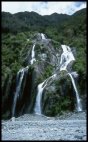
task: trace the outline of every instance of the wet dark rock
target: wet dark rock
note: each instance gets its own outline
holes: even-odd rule
[[[61,112],[61,111],[65,111],[68,110],[73,111],[75,106],[73,92],[73,88],[70,78],[67,78],[67,74],[65,74],[62,78],[62,74],[61,73],[61,77],[59,73],[59,78],[58,75],[54,81],[53,79],[51,84],[48,84],[48,85],[45,89],[43,93],[42,104],[43,113],[46,115],[54,115],[54,116]]]
[[[12,106],[13,102],[14,92],[16,85],[16,78],[15,80],[16,76],[12,76],[11,74],[9,75],[8,76],[6,79],[3,89],[2,104],[2,118],[7,119],[11,117]]]

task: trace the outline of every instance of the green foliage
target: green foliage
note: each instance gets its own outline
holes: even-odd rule
[[[22,31],[22,32],[29,31],[34,31],[38,30],[40,32],[45,32],[46,27],[49,26],[55,27],[56,26],[60,23],[64,21],[70,17],[67,15],[62,14],[60,15],[56,13],[55,13],[51,15],[42,16],[38,14],[35,12],[21,12],[14,14],[13,14],[6,12],[2,12],[2,31],[6,33],[10,32],[11,33],[16,33],[14,34],[18,33]]]
[[[8,119],[10,115],[10,111],[8,111],[4,114],[2,114],[2,120],[7,120]]]
[[[48,103],[46,105],[44,109],[44,114],[48,116],[56,116],[58,114],[62,114],[62,112],[69,110],[71,110],[71,104],[72,106],[70,98],[67,96],[63,96],[59,97],[59,94],[52,94],[54,95],[50,94],[46,94],[51,97],[48,98]]]
[[[84,49],[80,47],[77,51],[77,55],[75,63],[73,65],[73,69],[77,71],[79,73],[77,74],[85,73],[86,75],[86,54]]]
[[[2,85],[4,81],[6,76],[11,73],[16,74],[19,70],[21,68],[24,66],[24,57],[25,59],[27,55],[29,50],[31,49],[28,47],[31,47],[33,43],[32,43],[30,38],[29,39],[29,41],[27,41],[27,38],[30,37],[32,37],[30,34],[29,36],[29,31],[28,33],[24,32],[26,33],[20,32],[22,33],[14,34],[9,34],[11,33],[6,34],[2,34]],[[32,34],[32,32],[30,33],[31,35]]]
[[[60,42],[58,42],[54,40],[52,40],[52,43],[55,49],[57,49],[61,47],[61,46]]]
[[[44,79],[42,75],[40,75],[36,80],[35,78],[35,82],[36,86],[44,81]]]
[[[37,43],[36,46],[35,51],[36,49],[36,54],[40,53],[41,49],[40,44]]]
[[[41,83],[46,79],[52,75],[52,73],[53,67],[49,65],[47,68],[45,68],[44,72],[41,74],[40,75],[36,80],[37,81],[35,81],[37,85],[40,83]]]
[[[51,66],[47,66],[49,67],[45,68],[45,70],[43,74],[43,77],[46,78],[47,78],[52,75],[52,73],[53,67]]]
[[[43,101],[44,101],[44,109],[43,107],[44,111],[44,114],[50,116],[57,116],[55,115],[60,114],[65,111],[70,110],[68,111],[73,111],[74,109],[74,103],[72,93],[72,86],[70,77],[67,77],[66,74],[62,76],[61,76],[59,80],[56,80],[54,81],[55,85],[55,89],[56,89],[55,93],[51,92],[49,93],[45,93],[46,96],[45,97]]]
[[[22,65],[16,61],[10,65],[11,68],[13,73],[16,74],[22,67]]]

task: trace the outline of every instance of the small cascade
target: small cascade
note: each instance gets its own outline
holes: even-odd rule
[[[14,122],[15,121],[15,117],[12,117],[11,120],[12,121]]]
[[[73,55],[69,46],[63,45],[62,46],[63,52],[61,56],[60,67],[60,71],[65,70],[68,72],[67,67],[69,63],[75,60],[74,56]],[[79,96],[75,83],[75,82],[71,74],[71,73],[68,73],[71,79],[76,95],[77,105],[77,111],[82,111],[82,108]],[[73,74],[76,78],[78,74],[76,72],[72,72],[72,74]]]
[[[32,50],[32,51],[31,58],[32,56],[31,62],[31,66],[35,60],[36,61],[35,57],[35,53],[34,48],[35,48],[35,44],[34,43]]]
[[[77,72],[71,72],[71,75],[75,78],[79,77],[78,76]]]
[[[72,81],[73,86],[76,94],[77,105],[77,109],[78,113],[80,111],[82,111],[82,107],[79,96],[76,86],[76,85],[71,73],[68,73]]]
[[[67,67],[69,63],[75,60],[75,59],[73,55],[69,46],[63,45],[62,46],[63,52],[61,56],[60,67],[60,71],[65,70],[67,70]]]
[[[40,115],[42,114],[41,105],[42,94],[44,89],[49,81],[50,80],[55,78],[56,76],[56,74],[55,74],[51,76],[43,82],[38,85],[38,91],[37,95],[34,109],[34,113]]]
[[[21,94],[21,87],[23,79],[25,74],[28,70],[29,67],[27,65],[27,67],[22,69],[18,71],[16,81],[16,92],[14,94],[14,98],[12,112],[12,117],[14,117],[15,113],[16,106],[17,100]]]
[[[42,32],[41,34],[42,40],[45,40],[46,38],[44,34]]]

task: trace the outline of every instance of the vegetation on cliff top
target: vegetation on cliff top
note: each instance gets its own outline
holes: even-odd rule
[[[2,85],[3,83],[4,77],[9,73],[16,73],[24,64],[23,62],[25,55],[32,45],[32,41],[34,34],[40,31],[45,33],[46,34],[48,38],[50,38],[55,41],[53,43],[55,48],[58,48],[58,44],[55,42],[59,42],[59,43],[68,45],[71,47],[75,47],[76,49],[76,57],[75,55],[76,60],[74,65],[73,68],[75,70],[80,74],[81,74],[83,78],[85,78],[86,72],[86,21],[86,9],[84,9],[77,12],[71,16],[54,14],[50,15],[51,19],[50,18],[51,21],[57,19],[54,17],[57,17],[59,19],[55,21],[55,26],[53,21],[53,26],[51,26],[49,20],[47,26],[42,25],[43,29],[42,30],[40,25],[45,22],[43,19],[48,17],[49,19],[49,16],[45,16],[43,17],[34,12],[30,13],[26,12],[22,13],[18,13],[13,15],[9,13],[2,12],[2,30],[3,28],[5,33],[2,33]],[[29,32],[27,32],[25,27],[24,28],[20,26],[21,30],[20,33],[17,26],[23,23],[23,26],[25,26],[25,22],[29,25],[33,21],[35,21],[31,24],[35,26],[35,31],[33,32],[32,26],[29,30]],[[38,22],[40,28],[37,28],[35,23],[37,18],[40,19]],[[33,19],[31,19],[31,21],[26,17],[31,17],[32,15]],[[7,29],[5,32],[5,27],[10,28],[7,33]],[[14,23],[13,20],[15,20],[15,24],[17,24],[13,27],[12,27]],[[18,31],[14,34],[13,29]],[[25,16],[27,21],[25,21],[24,22],[24,18]],[[59,24],[58,20],[62,21],[60,23],[62,24]],[[62,19],[60,18],[63,17]],[[29,39],[28,41],[26,40]],[[14,17],[15,15],[15,19]]]

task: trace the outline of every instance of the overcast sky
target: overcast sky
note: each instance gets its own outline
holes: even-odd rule
[[[83,1],[73,2],[75,1],[71,2],[47,2],[49,1],[45,2],[39,1],[41,2],[2,2],[2,11],[13,13],[21,12],[26,11],[30,11],[28,12],[34,11],[40,14],[41,15],[49,15],[56,12],[57,13],[61,13],[70,15],[77,11],[81,9],[86,8],[86,4],[87,5],[85,1],[81,2]]]

